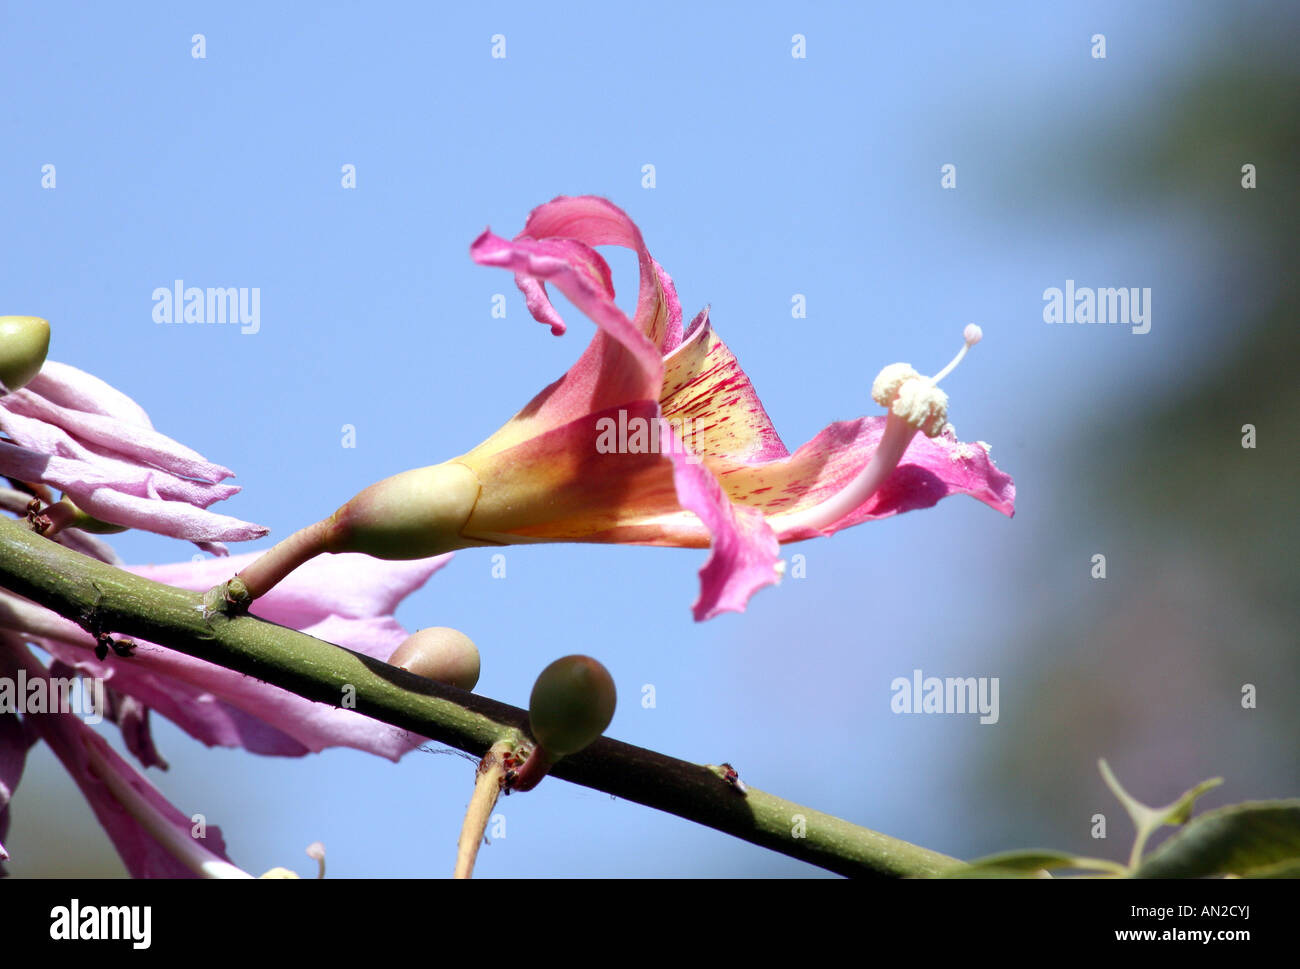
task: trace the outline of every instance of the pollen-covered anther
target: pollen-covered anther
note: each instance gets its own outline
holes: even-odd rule
[[[936,385],[958,365],[970,347],[982,340],[982,330],[978,325],[970,324],[963,330],[964,345],[951,362],[934,377],[920,375],[911,365],[899,363],[888,365],[880,371],[872,385],[872,397],[879,404],[930,438],[938,436],[947,424],[948,396]]]
[[[947,422],[948,396],[928,379],[923,377],[905,382],[901,387],[889,410],[932,439],[939,434]]]
[[[872,399],[881,406],[890,409],[897,398],[902,387],[907,382],[924,378],[909,364],[896,363],[884,367],[874,380],[871,391]]]

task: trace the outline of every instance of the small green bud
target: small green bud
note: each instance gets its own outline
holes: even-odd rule
[[[478,499],[481,484],[472,470],[456,461],[403,472],[368,487],[335,512],[330,521],[325,545],[329,552],[361,552],[381,559],[398,560],[423,558],[481,543],[461,538],[461,533]]]
[[[430,627],[416,632],[403,641],[389,658],[389,664],[403,668],[414,674],[468,691],[472,690],[478,681],[480,673],[480,655],[473,641],[461,631],[447,627]]]
[[[581,750],[597,739],[611,723],[616,704],[616,691],[613,679],[607,669],[595,659],[582,655],[570,655],[557,660],[544,669],[535,682],[530,699],[530,723],[532,734],[546,751],[555,756],[565,756]]]
[[[24,316],[0,316],[0,383],[6,391],[18,391],[38,374],[45,361],[49,346],[50,332],[48,321],[40,318]]]

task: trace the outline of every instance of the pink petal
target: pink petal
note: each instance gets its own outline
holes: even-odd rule
[[[157,766],[164,771],[170,766],[158,751],[152,736],[150,721],[150,708],[137,698],[105,687],[106,710],[102,713],[105,719],[117,725],[127,748],[144,768]],[[76,671],[64,673],[57,669],[55,664],[51,664],[52,676],[70,675]]]
[[[75,528],[65,528],[54,537],[57,542],[90,557],[116,566],[122,564],[120,558],[109,544],[99,539],[95,536]]]
[[[778,582],[779,546],[775,535],[759,510],[733,504],[727,497],[710,471],[679,447],[671,447],[670,454],[674,469],[674,480],[681,505],[695,513],[710,531],[712,552],[700,571],[701,593],[693,607],[695,621],[705,621],[725,611],[743,612],[750,597],[759,589]]]
[[[101,677],[115,690],[133,697],[208,746],[241,747],[252,753],[269,756],[299,756],[336,746],[351,747],[394,760],[423,743],[423,738],[355,712],[308,700],[257,679],[139,639],[131,659],[98,661],[92,654],[93,640],[82,634],[76,647],[65,640],[41,639],[43,648],[89,677]],[[342,630],[321,626],[319,630],[337,634]],[[393,649],[406,634],[399,632],[392,644]]]
[[[590,275],[585,261],[574,267],[564,260],[575,252],[573,244],[540,243],[524,240],[513,244],[485,232],[470,249],[477,262],[500,266],[558,283],[567,296],[599,325],[598,331],[578,361],[560,379],[541,392],[508,423],[475,450],[484,454],[499,451],[589,414],[631,400],[656,400],[663,373],[659,353],[625,316],[599,282]]]
[[[557,253],[565,253],[568,260],[575,269],[587,276],[591,285],[596,289],[604,293],[609,300],[613,300],[615,295],[610,270],[604,259],[587,245],[571,240],[549,240]],[[544,282],[525,274],[516,274],[516,283],[524,295],[527,307],[536,320],[550,326],[553,334],[558,336],[566,332],[566,325],[550,301]]]
[[[590,259],[595,253],[568,240],[544,241],[521,239],[509,242],[486,231],[471,245],[471,256],[480,264],[509,269],[513,272],[555,284],[569,300],[597,324],[610,339],[602,376],[616,386],[610,390],[623,399],[631,392],[633,399],[655,396],[661,375],[661,357],[655,346],[617,306]]]
[[[471,246],[471,256],[481,264],[512,269],[533,316],[560,334],[565,326],[546,295],[545,282],[553,282],[599,327],[596,335],[575,365],[561,378],[535,397],[517,416],[477,450],[487,452],[503,450],[530,437],[561,426],[577,418],[629,400],[656,399],[662,378],[660,347],[675,347],[681,340],[681,309],[671,279],[648,255],[638,229],[625,214],[602,198],[559,198],[536,209],[514,244],[486,232]],[[642,273],[636,320],[630,322],[613,301],[614,292],[607,264],[590,246],[605,244],[625,245],[637,251]]]
[[[604,427],[651,428],[660,414],[654,400],[632,402],[587,415],[529,437],[500,451],[482,447],[459,459],[473,470],[483,488],[462,535],[492,541],[522,537],[535,539],[610,542],[639,541],[628,534],[629,527],[652,532],[661,518],[686,518],[699,523],[678,504],[671,464],[649,446],[648,434],[641,450],[634,445],[610,452],[604,445]],[[707,544],[707,533],[700,529],[701,544]]]
[[[588,246],[615,245],[633,250],[638,256],[640,282],[635,320],[638,329],[649,338],[662,353],[673,349],[681,340],[681,309],[671,279],[650,256],[639,229],[627,214],[604,198],[593,196],[559,197],[532,210],[518,239],[551,240],[575,240]],[[608,289],[612,298],[613,290],[611,282]]]
[[[404,599],[427,582],[430,577],[453,559],[451,553],[419,560],[387,561],[356,553],[324,554],[308,561],[253,604],[252,612],[266,619],[299,630],[333,616],[364,618],[390,616]],[[258,551],[229,557],[160,565],[129,566],[128,570],[147,579],[200,593],[232,577],[261,555]]]
[[[698,620],[726,611],[741,611],[752,592],[777,580],[778,545],[761,512],[731,503],[706,465],[692,460],[670,429],[660,424],[658,445],[632,445],[610,452],[602,451],[602,426],[629,428],[629,443],[634,429],[659,420],[659,408],[651,401],[641,401],[583,417],[499,452],[466,456],[484,488],[462,534],[485,541],[508,541],[518,538],[573,541],[710,546],[714,550],[701,571],[701,595],[693,610]]]
[[[61,488],[84,511],[100,520],[178,538],[201,542],[254,540],[265,536],[270,529],[231,517],[210,512],[184,502],[144,498],[100,488],[88,491],[80,483],[51,475],[43,479]]]
[[[97,377],[69,365],[47,360],[39,373],[25,388],[60,406],[95,414],[105,415],[138,427],[151,428],[152,424],[143,408],[133,400]]]
[[[762,463],[788,457],[788,453],[750,381],[733,354],[711,328],[706,307],[694,320],[683,343],[664,359],[664,379],[660,399],[661,410],[693,452],[708,462],[713,458],[722,458],[728,463]]]
[[[73,623],[23,600],[8,599],[8,623],[21,626],[51,654],[87,676],[103,678],[113,690],[135,698],[208,745],[242,747],[259,754],[297,756],[335,746],[350,746],[395,760],[425,741],[419,736],[354,712],[307,700],[263,681],[141,640],[129,661],[111,657],[101,661],[93,657],[94,639]],[[385,661],[409,633],[390,615],[399,603],[451,559],[451,555],[412,561],[389,562],[356,554],[325,555],[302,566],[253,606],[254,614]],[[257,556],[257,552],[227,559],[132,567],[128,570],[149,579],[200,592],[228,579]]]
[[[82,442],[98,446],[107,454],[137,463],[148,464],[180,476],[215,483],[234,475],[229,469],[209,462],[197,453],[150,428],[106,416],[61,407],[25,389],[0,398],[0,408],[62,429]]]
[[[54,456],[0,441],[0,474],[26,481],[42,481],[64,492],[85,512],[106,522],[150,531],[183,539],[211,541],[238,541],[258,538],[267,534],[267,528],[209,512],[186,501],[161,499],[153,478],[167,473],[149,469],[137,469],[128,480],[108,474],[98,462],[93,465],[79,459]],[[238,489],[233,486],[186,482],[178,488],[168,487],[168,491],[189,490],[196,499],[209,505],[226,494],[203,494],[203,489]],[[143,492],[139,495],[124,493],[113,488],[119,484]]]
[[[15,713],[0,713],[0,863],[9,857],[2,844],[10,823],[9,804],[21,778],[30,741]],[[7,647],[0,641],[0,650]]]
[[[0,429],[7,433],[17,445],[51,456],[80,462],[94,471],[86,471],[88,479],[115,490],[141,497],[159,497],[169,500],[180,500],[205,508],[218,501],[231,497],[240,490],[237,486],[190,480],[167,471],[82,443],[57,426],[16,413],[5,406],[7,396],[0,399]]]
[[[809,528],[783,529],[779,515],[818,505],[847,486],[866,465],[878,444],[887,420],[882,417],[832,423],[789,458],[764,464],[736,465],[719,473],[719,481],[732,500],[764,511],[782,543],[811,538],[825,533]],[[871,498],[832,526],[826,534],[864,522],[932,506],[940,500],[954,494],[967,494],[1008,516],[1014,513],[1015,488],[1011,478],[995,466],[983,445],[962,443],[949,435],[931,439],[917,433],[894,472]]]
[[[92,768],[86,745],[93,744],[116,776],[137,792],[163,821],[185,837],[191,837],[191,820],[175,808],[147,781],[91,731],[77,716],[67,713],[27,714],[26,724],[48,743],[80,788],[133,877],[194,877],[194,872],[166,850],[122,804]],[[29,656],[25,662],[4,645],[0,645],[0,669],[13,676],[20,664],[26,669],[28,680],[44,674],[43,668]],[[201,845],[206,851],[228,862],[223,838],[217,826],[208,825]]]

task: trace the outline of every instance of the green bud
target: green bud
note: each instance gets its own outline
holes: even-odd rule
[[[0,383],[6,391],[18,391],[38,374],[45,361],[49,346],[50,332],[48,321],[40,318],[24,316],[0,316]]]
[[[469,691],[477,684],[480,673],[480,655],[473,641],[461,631],[447,627],[430,627],[416,632],[403,641],[389,658],[388,663],[423,677]]]
[[[536,680],[530,699],[530,723],[532,734],[546,751],[556,756],[565,756],[581,750],[597,739],[611,723],[616,704],[616,692],[614,682],[608,670],[596,660],[588,656],[570,655],[557,660],[546,667]]]
[[[470,468],[456,462],[447,463],[403,472],[368,487],[335,512],[330,520],[325,545],[329,552],[361,552],[381,559],[398,560],[423,558],[482,543],[464,539],[460,535],[473,510],[480,491],[479,480]]]

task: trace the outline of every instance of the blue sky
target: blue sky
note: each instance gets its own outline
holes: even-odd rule
[[[986,339],[945,383],[959,435],[987,441],[1020,490],[1014,521],[965,498],[802,546],[808,576],[759,593],[746,614],[691,622],[701,551],[567,546],[508,548],[506,579],[492,579],[488,552],[465,551],[400,610],[406,626],[452,625],[472,635],[484,655],[479,692],[524,706],[535,674],[563,653],[590,652],[611,668],[623,698],[609,734],[694,761],[731,761],[756,786],[940,850],[969,855],[997,849],[959,795],[971,760],[999,745],[999,729],[960,717],[906,718],[889,713],[890,680],[912,672],[1001,676],[1003,709],[1017,705],[1016,659],[1005,646],[1022,621],[1025,572],[1044,546],[1060,539],[1071,487],[1060,474],[1064,430],[1131,405],[1217,349],[1178,332],[1202,250],[1175,213],[1115,213],[1071,151],[1083,139],[1135,138],[1134,101],[1194,56],[1215,15],[1180,4],[1039,5],[665,4],[662,11],[635,5],[501,3],[481,6],[327,4],[311,9],[245,4],[0,7],[2,311],[50,319],[53,358],[90,370],[140,400],[161,430],[236,470],[244,491],[221,509],[288,535],[384,476],[458,455],[487,436],[579,356],[593,327],[572,310],[562,339],[530,320],[508,274],[472,265],[467,246],[485,226],[512,236],[533,206],[559,194],[603,194],[629,213],[676,284],[688,316],[706,304],[791,449],[832,421],[877,412],[867,393],[877,370],[899,360],[933,373],[956,352],[965,323],[980,322]],[[446,874],[474,770],[462,757],[414,753],[397,766],[345,750],[289,761],[207,749],[160,722],[157,741],[173,769],[150,776],[180,807],[222,826],[234,861],[257,872],[278,864],[309,870],[302,847],[323,840],[335,876]],[[808,875],[816,869],[641,807],[554,780],[502,804],[508,832],[480,854],[480,875]],[[13,871],[37,873],[52,819],[90,860],[112,856],[70,781],[41,753],[14,801]],[[1152,287],[1153,331],[1044,325],[1042,291],[1070,279],[1083,285]],[[192,285],[260,288],[260,329],[155,324],[151,293],[179,278]],[[189,546],[132,533],[114,543],[130,562],[187,559]],[[609,252],[622,304],[635,299],[635,261]],[[490,318],[494,293],[507,294],[507,319]],[[1089,55],[1093,33],[1107,35],[1107,59]],[[940,188],[940,166],[956,165],[957,188]],[[807,296],[807,319],[790,317],[794,293]],[[356,189],[340,187],[342,165],[356,165]],[[658,706],[640,707],[642,685],[654,684]],[[40,187],[44,164],[56,165],[57,187]],[[791,57],[792,35],[805,35],[807,58]],[[491,58],[492,35],[505,35],[506,58]],[[206,58],[191,57],[193,34],[205,35]],[[356,448],[341,447],[344,424],[356,427]],[[37,790],[51,809],[35,819]]]

